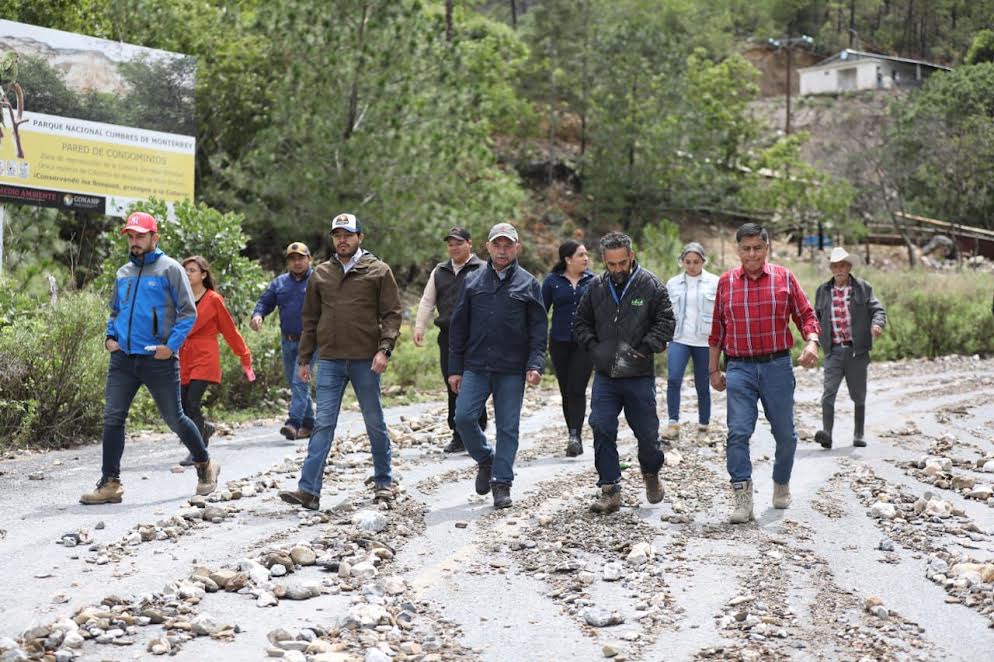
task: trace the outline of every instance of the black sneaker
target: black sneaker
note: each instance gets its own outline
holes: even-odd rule
[[[214,425],[206,421],[204,428],[203,440],[205,447],[208,446],[209,442],[211,438],[215,433],[216,429]]]
[[[511,485],[506,483],[495,483],[492,485],[493,493],[493,501],[495,509],[503,509],[511,507],[512,501],[510,494]]]
[[[815,441],[820,444],[823,448],[827,449],[831,449],[833,444],[831,435],[827,432],[822,430],[818,430],[815,435]]]
[[[478,464],[477,473],[475,481],[475,489],[477,494],[484,495],[491,491],[492,467],[493,459],[492,457]]]
[[[192,453],[188,453],[186,457],[178,463],[181,466],[193,466],[195,462],[193,458]]]
[[[854,434],[853,447],[866,447],[867,444],[864,438],[863,434]]]
[[[465,452],[465,448],[461,438],[454,434],[449,443],[443,448],[443,452],[448,453],[460,453]]]
[[[567,457],[576,457],[584,453],[581,438],[577,430],[571,430],[569,434],[569,438],[565,453]]]

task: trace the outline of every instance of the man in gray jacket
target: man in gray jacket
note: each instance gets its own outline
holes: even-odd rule
[[[864,432],[865,406],[869,354],[873,340],[882,334],[886,323],[886,314],[884,308],[874,295],[870,283],[851,275],[852,257],[844,248],[836,247],[831,251],[830,264],[833,278],[818,287],[815,299],[816,313],[821,326],[821,344],[824,349],[824,387],[821,401],[823,425],[814,438],[823,448],[832,449],[836,394],[844,377],[855,408],[853,446],[866,447]]]

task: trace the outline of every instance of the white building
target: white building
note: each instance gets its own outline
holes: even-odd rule
[[[813,66],[799,69],[800,95],[821,94],[836,94],[849,91],[877,89],[889,89],[896,87],[919,86],[926,78],[937,70],[950,71],[948,67],[920,61],[847,49]]]

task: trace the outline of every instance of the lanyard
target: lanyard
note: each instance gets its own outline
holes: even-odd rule
[[[620,296],[617,294],[615,286],[613,282],[609,282],[609,289],[616,304],[616,305],[620,307],[621,302],[632,283],[636,274],[640,267],[636,265],[635,269],[629,277],[622,291]]]

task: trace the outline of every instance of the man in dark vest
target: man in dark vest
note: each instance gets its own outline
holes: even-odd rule
[[[418,308],[414,331],[414,342],[419,348],[424,345],[426,327],[434,309],[438,309],[438,317],[434,320],[439,329],[438,340],[441,370],[448,394],[448,425],[452,433],[452,439],[444,449],[446,453],[465,452],[464,444],[455,426],[455,410],[456,394],[448,384],[449,370],[449,327],[452,313],[459,289],[467,276],[487,264],[472,252],[471,235],[466,229],[456,227],[449,230],[445,238],[450,259],[438,264],[431,272]],[[479,420],[481,431],[487,428],[487,412],[484,406]]]

